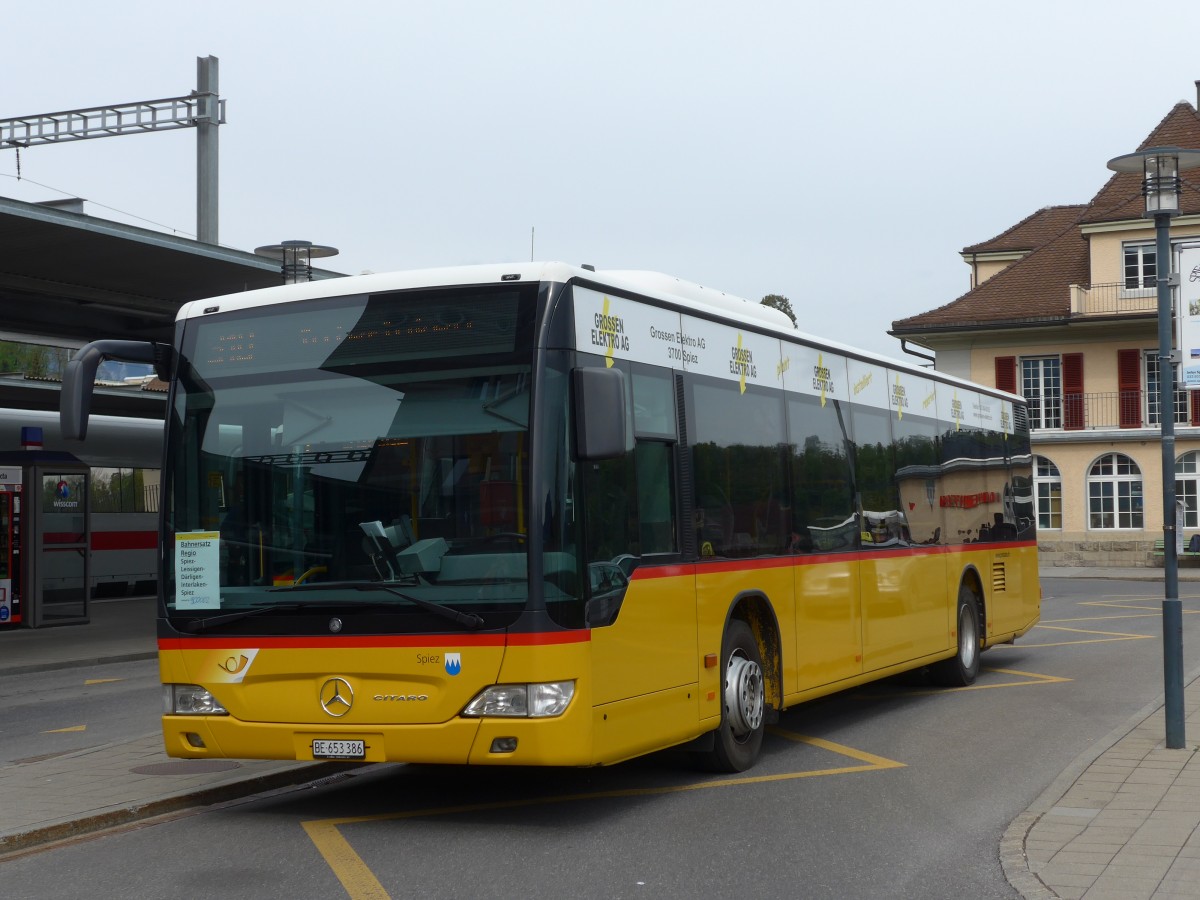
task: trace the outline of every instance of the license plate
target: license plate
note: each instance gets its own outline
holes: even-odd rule
[[[312,753],[314,758],[361,759],[365,757],[365,740],[329,740],[313,739],[312,744]]]

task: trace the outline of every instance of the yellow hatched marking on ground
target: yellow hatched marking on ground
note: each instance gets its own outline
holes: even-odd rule
[[[746,776],[681,785],[652,788],[640,788],[462,805],[362,816],[305,821],[302,826],[352,900],[389,900],[390,895],[340,832],[340,826],[372,822],[391,821],[567,803],[601,799],[617,799],[664,795],[692,791],[906,767],[906,764],[822,739],[803,735],[774,727],[767,729],[773,734],[798,743],[803,743],[857,760],[863,764],[859,765],[759,776]]]
[[[932,695],[956,692],[984,690],[997,688],[1022,687],[1045,684],[1065,683],[1074,680],[1066,677],[1048,675],[1003,668],[989,668],[980,670],[986,672],[990,672],[1020,677],[1025,680],[1016,681],[994,682],[947,688],[943,687],[924,690],[915,690],[910,693],[916,695]]]
[[[1109,632],[1060,626],[1038,625],[1038,629],[1065,632],[1088,635],[1098,635],[1099,637],[1069,641],[1038,643],[1027,643],[1022,645],[1023,649],[1035,647],[1039,648],[1097,643],[1152,639],[1153,635],[1136,634]]]
[[[1037,627],[1041,628],[1069,623],[1100,622],[1124,619],[1152,619],[1159,620],[1161,616],[1161,600],[1152,600],[1148,598],[1110,598],[1106,599],[1079,602],[1078,606],[1097,608],[1108,610],[1126,610],[1130,612],[1115,612],[1111,615],[1100,615],[1053,619],[1042,619]],[[1182,614],[1187,615],[1200,614],[1200,609],[1185,609]]]
[[[1037,627],[1048,627],[1055,624],[1089,622],[1102,622],[1129,619],[1143,619],[1152,618],[1157,619],[1161,617],[1161,611],[1148,611],[1141,613],[1135,613],[1118,615],[1096,616],[1086,616],[1048,620],[1042,620]]]
[[[1009,687],[1019,687],[1044,684],[1066,683],[1074,680],[1067,677],[1048,675],[1004,668],[988,668],[984,671],[1019,677],[1026,680],[995,683],[983,685],[977,684],[963,687],[951,688],[950,691],[962,691]]]
[[[1147,598],[1106,599],[1104,600],[1080,601],[1079,606],[1095,606],[1110,609],[1144,610],[1149,613],[1161,611],[1162,598]],[[1188,609],[1183,609],[1184,614],[1200,614],[1200,609]],[[1179,598],[1185,601],[1192,598]]]
[[[793,774],[786,776],[768,776],[766,780],[777,780],[782,777],[808,777],[813,775],[895,768],[903,767],[907,764],[902,763],[819,738],[802,735],[775,727],[767,728],[771,733],[789,740],[807,744],[862,761],[866,765],[833,770],[827,770]]]

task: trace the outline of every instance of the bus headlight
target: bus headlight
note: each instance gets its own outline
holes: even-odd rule
[[[228,711],[223,707],[209,691],[198,685],[190,684],[163,684],[163,698],[164,714],[171,715],[228,715]]]
[[[463,710],[462,715],[468,717],[496,716],[501,717],[525,717],[538,718],[559,716],[566,710],[574,694],[575,681],[522,684],[496,685],[483,689]]]

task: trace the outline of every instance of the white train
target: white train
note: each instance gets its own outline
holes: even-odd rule
[[[157,583],[159,486],[163,449],[163,424],[162,420],[93,415],[85,442],[62,442],[57,412],[0,408],[0,449],[8,451],[22,450],[22,428],[41,427],[44,450],[69,452],[91,467],[91,487],[89,505],[91,565],[90,584],[92,597],[154,593]]]

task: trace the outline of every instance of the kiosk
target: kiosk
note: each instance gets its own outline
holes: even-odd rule
[[[20,555],[22,486],[23,482],[23,470],[17,466],[0,466],[0,626],[18,625],[22,622]]]

